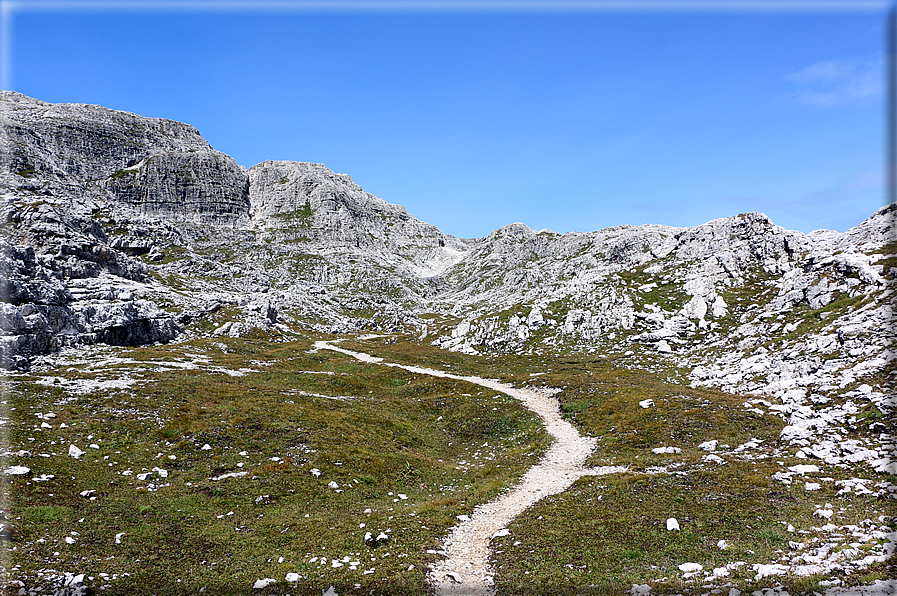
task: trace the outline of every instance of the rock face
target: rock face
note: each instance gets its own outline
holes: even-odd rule
[[[347,175],[334,173],[322,164],[296,162],[266,161],[249,169],[252,215],[255,226],[281,241],[302,242],[346,249],[359,249],[365,252],[391,253],[405,259],[415,277],[424,278],[439,274],[447,265],[456,262],[467,247],[463,241],[441,232],[434,226],[415,219],[401,206],[391,204],[366,192]]]
[[[81,343],[105,343],[115,345],[137,345],[172,340],[182,329],[173,316],[162,311],[152,302],[134,299],[125,291],[107,285],[97,294],[81,294],[81,301],[75,298],[79,280],[70,279],[67,285],[55,262],[46,255],[36,256],[33,247],[12,246],[0,238],[0,277],[3,299],[0,303],[0,360],[6,368],[25,368],[30,357]]]
[[[171,152],[210,151],[210,147],[194,127],[169,120],[147,118],[124,112],[117,112],[98,106],[75,104],[52,104],[33,99],[17,93],[2,92],[3,112],[5,170],[30,178],[46,179],[52,177],[77,180],[103,180],[118,170],[130,167],[155,154]]]
[[[193,150],[188,152],[167,152],[146,157],[130,167],[118,170],[104,181],[104,185],[117,200],[149,215],[163,216],[176,221],[182,220],[228,224],[247,223],[249,211],[249,180],[246,172],[228,156],[212,150],[202,151]]]
[[[6,91],[0,95],[3,165],[0,180],[4,234],[0,242],[3,310],[0,349],[4,366],[26,366],[28,357],[79,343],[137,344],[172,340],[180,330],[176,317],[157,308],[155,304],[134,299],[112,288],[97,297],[90,293],[72,294],[79,281],[109,275],[114,286],[119,280],[148,281],[149,270],[145,263],[132,259],[154,241],[128,238],[140,233],[139,218],[129,210],[122,225],[103,226],[119,204],[136,207],[139,212],[221,223],[248,219],[248,176],[228,157],[214,151],[192,126],[167,120],[145,118],[96,106],[51,104]],[[170,225],[153,224],[153,232],[176,233]]]

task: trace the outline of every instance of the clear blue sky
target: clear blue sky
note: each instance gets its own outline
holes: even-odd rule
[[[6,86],[44,101],[87,103],[190,123],[214,146],[248,167],[266,159],[320,162],[350,176],[366,190],[455,235],[473,238],[515,221],[563,232],[644,223],[689,226],[747,211],[761,211],[790,230],[848,229],[884,204],[883,58],[886,4],[856,3],[857,10],[800,9],[791,11],[725,10],[725,1],[697,11],[680,2],[671,9],[626,10],[575,9],[566,11],[534,10],[513,6],[483,12],[450,5],[434,11],[419,1],[413,9],[349,9],[331,2],[311,11],[296,3],[249,9],[218,2],[183,4],[174,9],[161,1],[141,10],[139,1],[109,4],[35,1],[6,5]]]

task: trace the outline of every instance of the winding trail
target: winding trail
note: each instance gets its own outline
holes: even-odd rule
[[[476,507],[470,519],[456,525],[442,543],[446,559],[431,565],[427,578],[439,596],[485,596],[493,594],[493,573],[489,565],[490,542],[496,533],[505,528],[511,520],[542,498],[564,491],[579,478],[586,475],[601,475],[626,471],[626,467],[614,466],[584,469],[583,464],[595,447],[595,439],[581,436],[575,428],[561,417],[557,400],[548,394],[529,389],[519,389],[507,384],[474,376],[463,376],[432,369],[385,362],[380,358],[338,347],[327,341],[316,341],[313,348],[333,350],[356,358],[364,362],[399,368],[416,373],[470,382],[503,393],[521,401],[525,407],[541,417],[547,430],[556,440],[538,463],[525,473],[518,485],[492,502]]]

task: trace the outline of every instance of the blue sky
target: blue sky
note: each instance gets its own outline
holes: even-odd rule
[[[214,146],[248,167],[269,158],[319,162],[350,176],[366,190],[455,235],[475,238],[514,221],[562,232],[647,223],[688,226],[748,211],[762,211],[787,229],[848,229],[884,204],[884,143],[883,48],[887,3],[791,4],[794,10],[764,10],[759,3],[711,3],[705,11],[683,1],[641,10],[595,10],[600,4],[585,2],[566,10],[528,9],[525,1],[479,10],[461,5],[416,3],[405,9],[357,2],[354,9],[335,3],[267,3],[265,8],[245,3],[31,2],[5,4],[5,86],[45,101],[87,103],[190,123]]]

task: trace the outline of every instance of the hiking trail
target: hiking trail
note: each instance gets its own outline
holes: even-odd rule
[[[493,572],[489,564],[490,543],[493,537],[522,512],[541,499],[564,491],[582,476],[623,472],[627,468],[620,466],[608,466],[586,469],[583,464],[595,447],[595,439],[581,436],[574,426],[561,417],[559,403],[551,394],[532,389],[522,389],[500,382],[475,376],[464,376],[428,368],[385,362],[381,358],[335,346],[329,341],[318,341],[314,343],[315,349],[328,349],[348,355],[364,362],[399,368],[415,373],[464,381],[503,393],[522,402],[525,407],[541,417],[547,431],[555,440],[537,464],[527,471],[516,486],[491,502],[477,506],[468,521],[461,521],[442,542],[445,559],[430,566],[428,580],[439,596],[487,596],[493,593]]]

